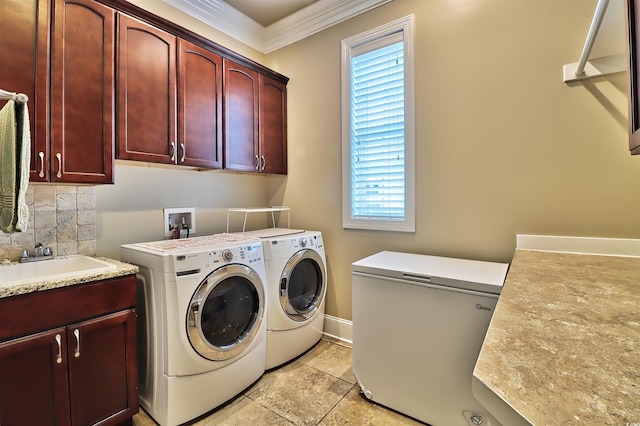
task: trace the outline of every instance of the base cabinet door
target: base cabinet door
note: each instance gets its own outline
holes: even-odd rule
[[[108,420],[110,424],[116,424],[127,420],[137,411],[138,403],[136,386],[137,380],[136,370],[131,360],[135,360],[136,345],[133,330],[135,326],[135,310],[127,310],[75,324],[67,328],[67,346],[69,369],[70,400],[73,425],[94,425]],[[134,384],[130,389],[129,384]]]
[[[0,344],[0,422],[1,426],[48,425],[70,425],[70,413],[68,399],[69,388],[66,355],[66,329],[63,327],[8,341]]]
[[[134,275],[120,277],[8,297],[0,298],[0,426],[86,426],[90,425],[111,426],[131,424],[132,416],[138,412],[136,321],[136,280]]]

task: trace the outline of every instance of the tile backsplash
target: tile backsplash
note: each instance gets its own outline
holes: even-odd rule
[[[37,184],[30,184],[26,196],[29,213],[28,227],[26,231],[7,234],[0,232],[0,260],[8,259],[12,261],[19,260],[21,250],[26,249],[33,251],[34,246],[39,242],[45,247],[51,247],[55,255],[83,254],[92,256],[96,254],[96,233],[95,188],[91,186],[61,186]]]

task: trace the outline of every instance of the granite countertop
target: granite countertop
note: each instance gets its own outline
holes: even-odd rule
[[[521,250],[517,249],[475,368],[473,382],[474,396],[506,426],[518,424],[549,425],[640,425],[640,258]]]
[[[95,258],[109,263],[115,265],[116,269],[100,272],[94,272],[68,278],[60,278],[48,281],[40,281],[29,283],[19,284],[12,286],[0,286],[0,298],[15,296],[34,292],[81,284],[101,280],[120,277],[137,273],[139,270],[138,266],[133,265],[107,258],[100,257]],[[0,268],[4,267],[0,264]]]

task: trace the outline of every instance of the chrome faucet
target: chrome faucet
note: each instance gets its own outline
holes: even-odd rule
[[[53,259],[54,257],[51,247],[43,247],[42,243],[37,243],[31,256],[29,249],[22,250],[20,257],[20,263]]]

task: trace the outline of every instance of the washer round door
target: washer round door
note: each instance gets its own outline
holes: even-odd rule
[[[316,314],[322,305],[326,290],[326,279],[323,259],[316,251],[305,249],[299,251],[292,256],[284,267],[280,280],[279,296],[281,306],[285,313],[290,319],[300,322],[308,320]]]
[[[204,358],[215,361],[222,361],[230,359],[239,355],[250,345],[258,332],[263,321],[265,304],[263,284],[258,275],[254,270],[246,266],[234,264],[224,266],[212,272],[198,287],[191,299],[187,315],[187,334],[190,342],[195,351]]]

